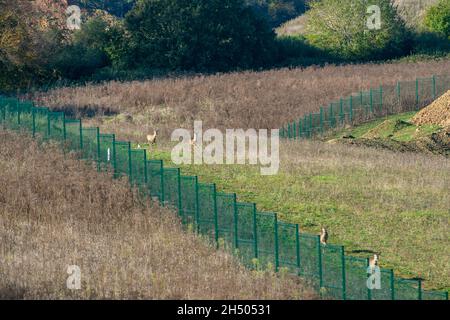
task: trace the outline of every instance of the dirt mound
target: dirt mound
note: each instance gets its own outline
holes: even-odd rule
[[[446,129],[443,129],[436,133],[411,141],[397,141],[392,139],[378,138],[367,139],[367,138],[340,140],[338,141],[345,144],[358,146],[362,146],[390,150],[396,152],[418,152],[430,154],[442,155],[446,157],[450,157],[450,126]]]
[[[440,97],[427,107],[420,111],[413,117],[412,122],[416,125],[426,125],[424,124],[438,125],[444,127],[450,126],[450,90]]]

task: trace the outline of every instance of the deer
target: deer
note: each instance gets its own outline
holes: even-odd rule
[[[156,142],[157,135],[157,131],[155,129],[153,135],[148,134],[147,136],[147,140],[150,145],[155,144]]]
[[[190,144],[194,146],[195,146],[197,141],[197,136],[195,132],[194,135],[193,139],[190,140]]]
[[[369,259],[369,266],[372,271],[377,267],[378,267],[379,263],[379,254],[375,253],[372,258],[371,256]]]
[[[326,228],[324,227],[322,227],[321,230],[320,239],[320,243],[325,246],[327,244],[328,238],[328,232]]]

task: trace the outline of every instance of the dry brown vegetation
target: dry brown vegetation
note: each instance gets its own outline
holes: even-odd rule
[[[90,124],[100,126],[103,132],[115,132],[120,138],[137,140],[155,128],[159,129],[163,138],[168,139],[172,130],[179,127],[192,128],[194,120],[203,120],[204,127],[229,128],[277,128],[288,121],[298,118],[311,111],[316,112],[321,105],[328,105],[331,101],[348,94],[380,85],[393,85],[398,80],[407,80],[439,74],[450,70],[450,60],[443,60],[412,63],[370,64],[317,67],[290,70],[286,69],[261,72],[247,72],[218,75],[156,80],[127,82],[123,83],[115,81],[102,84],[71,88],[63,88],[40,94],[35,94],[34,98],[41,104],[57,109],[62,109],[81,116],[90,115],[109,115],[119,113],[128,113],[131,117],[116,116],[91,119]]]
[[[315,298],[309,291],[305,289],[299,278],[259,271],[247,271],[230,255],[214,248],[192,233],[183,232],[176,216],[168,210],[149,203],[143,203],[129,187],[126,180],[112,180],[108,175],[96,173],[92,168],[68,155],[62,155],[57,147],[46,145],[44,150],[27,137],[0,131],[0,259],[0,298],[39,299],[117,298],[178,299],[278,299]],[[77,265],[81,268],[82,288],[74,291],[66,289],[67,265]]]

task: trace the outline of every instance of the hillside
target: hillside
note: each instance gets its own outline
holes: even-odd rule
[[[168,140],[173,129],[178,127],[191,128],[194,120],[202,120],[204,128],[210,127],[222,129],[231,128],[278,128],[289,121],[300,118],[311,112],[317,112],[321,106],[327,106],[330,102],[353,93],[373,87],[395,85],[396,81],[415,80],[417,76],[426,77],[450,70],[450,59],[410,63],[368,64],[337,66],[330,65],[323,68],[314,67],[276,70],[260,72],[247,72],[177,78],[169,78],[144,81],[122,82],[114,81],[101,84],[57,89],[46,92],[37,92],[31,97],[41,104],[76,115],[83,116],[87,124],[99,126],[105,131],[116,132],[121,139],[129,139],[135,141],[145,140],[145,135],[153,129],[160,129],[160,139]],[[132,117],[124,117],[125,113]]]
[[[450,185],[450,161],[444,157],[410,152],[397,153],[383,148],[372,148],[304,141],[282,142],[280,148],[281,167],[278,175],[267,177],[260,176],[258,167],[248,165],[236,166],[202,165],[182,166],[183,174],[198,175],[201,181],[216,183],[221,191],[238,193],[240,201],[255,202],[261,210],[280,213],[282,220],[300,224],[301,230],[318,234],[321,224],[330,227],[330,242],[345,245],[350,254],[366,257],[372,252],[383,252],[381,266],[394,269],[402,276],[422,276],[425,288],[432,289],[449,288],[448,259],[441,259],[439,252],[450,245],[444,237],[450,199],[445,186]],[[244,73],[126,83],[113,82],[101,85],[76,88],[65,88],[35,95],[50,106],[84,116],[84,124],[99,125],[103,131],[117,133],[120,139],[128,139],[145,147],[145,134],[156,128],[160,129],[158,144],[149,149],[149,158],[165,160],[170,165],[170,151],[173,145],[168,140],[173,129],[181,127],[191,129],[194,119],[204,121],[204,127],[230,128],[249,127],[261,128],[274,126],[284,117],[300,116],[310,110],[316,111],[319,105],[339,96],[341,92],[351,92],[360,88],[364,84],[389,82],[393,84],[398,78],[407,79],[444,70],[449,62],[442,60],[424,63],[401,63],[385,65],[365,65],[287,70],[256,73]],[[419,134],[406,127],[399,134],[403,140],[416,136],[436,133],[436,127],[425,128]],[[378,132],[382,135],[396,126],[396,121],[384,125],[385,129]],[[364,133],[387,120],[381,118],[368,126]],[[398,120],[406,121],[413,116],[409,114]],[[408,229],[402,228],[407,223]]]

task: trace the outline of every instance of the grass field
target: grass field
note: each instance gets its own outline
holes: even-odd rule
[[[0,299],[271,299],[312,299],[316,297],[299,278],[262,271],[249,271],[239,264],[236,259],[191,233],[183,232],[181,224],[173,212],[149,203],[143,203],[129,187],[127,179],[115,180],[105,174],[99,174],[91,167],[60,152],[59,147],[46,145],[42,149],[28,137],[2,131],[0,135],[0,239]],[[68,290],[66,286],[68,265],[78,265],[81,269],[81,290]]]

